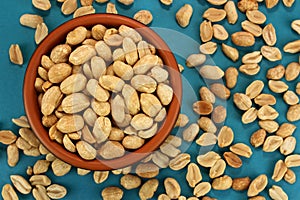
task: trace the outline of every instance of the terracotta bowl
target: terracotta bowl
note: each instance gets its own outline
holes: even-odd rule
[[[170,133],[175,123],[180,110],[180,106],[182,91],[181,77],[177,65],[176,59],[166,44],[154,31],[142,24],[134,20],[124,16],[109,14],[93,14],[73,19],[63,24],[50,33],[37,48],[32,56],[27,68],[24,80],[23,90],[24,104],[26,113],[30,124],[37,137],[46,148],[58,158],[76,167],[93,170],[109,170],[122,168],[133,164],[144,158],[159,147]],[[126,153],[123,157],[111,160],[105,160],[97,159],[90,161],[85,160],[75,153],[68,152],[63,146],[54,141],[50,140],[47,129],[42,125],[41,118],[42,117],[38,102],[37,94],[34,85],[42,55],[49,55],[52,49],[57,45],[65,42],[65,38],[68,32],[79,26],[84,26],[89,28],[97,24],[102,24],[108,27],[118,27],[121,25],[126,25],[133,28],[138,29],[139,33],[142,35],[143,39],[154,45],[157,49],[157,53],[162,59],[164,63],[169,69],[169,76],[170,84],[174,91],[174,97],[171,103],[167,109],[168,111],[166,119],[160,126],[160,128],[156,135],[147,141],[142,147],[135,151]]]

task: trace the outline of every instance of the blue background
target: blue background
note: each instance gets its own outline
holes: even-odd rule
[[[17,133],[17,127],[11,123],[11,119],[24,115],[24,110],[22,98],[22,90],[23,78],[28,61],[36,46],[34,42],[34,29],[23,27],[19,24],[19,17],[25,13],[36,13],[42,15],[50,31],[73,16],[64,17],[60,12],[60,5],[55,0],[51,0],[52,6],[51,11],[45,12],[35,9],[28,0],[11,1],[3,0],[1,3],[0,20],[0,115],[0,129],[10,129]],[[136,0],[132,6],[128,7],[115,3],[120,14],[132,17],[139,9],[149,9],[153,15],[152,27],[168,28],[179,32],[199,43],[199,25],[202,20],[202,13],[210,6],[205,0],[185,1],[176,1],[169,7],[163,5],[157,0],[150,1],[142,0]],[[50,170],[46,173],[51,178],[52,182],[64,185],[68,190],[68,195],[63,199],[101,199],[101,190],[108,186],[119,185],[120,176],[110,175],[108,180],[104,183],[99,185],[95,184],[91,174],[84,177],[78,176],[74,167],[69,174],[63,177],[55,177]],[[287,42],[300,38],[290,27],[290,23],[295,19],[300,19],[300,2],[296,1],[292,8],[285,8],[281,2],[274,8],[268,11],[262,3],[259,9],[267,15],[267,23],[273,23],[277,33],[277,45],[281,50]],[[263,172],[271,177],[276,160],[285,158],[279,152],[269,153],[264,153],[261,148],[257,149],[252,148],[253,152],[251,159],[243,159],[243,168],[237,169],[227,167],[226,174],[235,177],[249,176],[254,178]],[[198,89],[205,84],[195,69],[186,69],[183,74],[184,79],[184,86],[183,103],[181,112],[190,116],[190,122],[194,122],[198,119],[191,109],[192,104],[198,97]],[[235,135],[235,142],[244,142],[248,144],[250,135],[259,128],[256,122],[249,125],[243,125],[240,121],[242,113],[233,106],[231,97],[227,105],[228,116],[225,124],[233,128]],[[20,161],[16,167],[12,168],[8,167],[6,159],[6,146],[0,144],[0,189],[6,183],[10,183],[9,175],[14,174],[20,174],[27,178],[26,171],[27,166],[31,166],[36,162],[37,158],[28,157],[21,154]],[[258,75],[252,77],[240,74],[237,87],[232,90],[232,94],[236,92],[244,92],[247,85],[255,79],[261,79],[267,84],[265,75],[268,68],[281,64],[285,66],[292,61],[298,61],[299,54],[294,55],[283,53],[283,61],[269,62],[264,59],[260,64],[261,70]],[[198,53],[198,46],[193,43],[177,40],[169,35],[164,36],[171,48],[178,53],[176,57],[179,63],[184,65],[186,56],[192,53]],[[169,176],[176,178],[181,184],[183,196],[192,196],[193,190],[188,187],[185,180],[185,169],[175,173],[167,169],[163,169],[158,177],[160,184],[159,188],[155,195],[154,200],[159,194],[164,193],[163,180]],[[194,11],[190,25],[184,29],[177,25],[175,18],[176,11],[185,3],[192,4]],[[20,43],[24,58],[24,66],[19,66],[9,63],[8,50],[11,43]],[[246,192],[237,192],[232,190],[224,191],[213,191],[209,192],[209,196],[220,199],[247,199]],[[218,44],[218,51],[211,57],[214,62],[224,70],[230,66],[240,67],[241,62],[234,63],[224,56]],[[299,180],[293,186],[281,181],[278,185],[282,186],[292,200],[300,197]],[[277,123],[286,122],[285,114],[288,108],[282,99],[282,95],[273,94],[278,98],[275,107],[280,113]],[[221,23],[231,33],[241,30],[240,24],[246,17],[239,12],[239,21],[234,25],[229,25],[225,19]],[[262,38],[256,38],[257,44],[250,48],[239,48],[241,56],[254,50],[259,50],[263,43]],[[138,199],[138,189],[124,192],[124,199]],[[193,163],[199,151],[199,147],[193,145],[187,150],[192,156]],[[105,4],[93,3],[97,13],[105,12]],[[203,179],[207,182],[207,169],[201,168]],[[298,128],[293,135],[300,141],[300,129]],[[290,89],[294,91],[297,80],[289,83]],[[33,199],[32,195],[19,195],[21,199]],[[294,170],[300,180],[300,168],[294,168]],[[180,134],[182,130],[174,129],[173,134]],[[270,179],[267,189],[275,183]],[[262,195],[269,199],[266,189]],[[300,148],[298,144],[295,153],[300,153]],[[262,92],[269,93],[267,85]],[[231,44],[230,39],[224,43]],[[299,128],[300,122],[295,123]],[[227,150],[223,148],[220,152]]]

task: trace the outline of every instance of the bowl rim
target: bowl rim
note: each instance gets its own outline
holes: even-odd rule
[[[65,162],[77,167],[92,170],[106,170],[119,169],[133,164],[141,160],[146,157],[161,145],[171,132],[177,119],[179,113],[182,96],[182,82],[176,59],[166,43],[165,43],[161,37],[150,28],[139,22],[131,18],[125,16],[112,14],[91,14],[69,20],[65,22],[56,28],[41,42],[32,55],[26,69],[23,85],[23,101],[27,117],[33,131],[44,146],[55,156]],[[41,119],[41,114],[38,102],[37,93],[35,89],[34,84],[40,62],[43,55],[49,55],[50,51],[57,45],[63,43],[68,32],[79,26],[91,27],[97,24],[102,24],[107,27],[118,27],[121,25],[125,25],[138,30],[142,37],[157,48],[157,52],[164,62],[164,64],[170,67],[169,74],[169,79],[174,92],[173,99],[169,106],[168,113],[164,121],[160,126],[159,131],[140,148],[133,153],[129,153],[119,158],[110,160],[97,159],[90,161],[82,159],[78,154],[67,151],[61,144],[51,140],[46,129],[42,124]]]

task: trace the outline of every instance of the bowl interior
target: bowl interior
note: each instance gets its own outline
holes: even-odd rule
[[[135,163],[144,158],[160,146],[170,133],[175,123],[180,110],[180,106],[182,91],[181,77],[177,65],[176,59],[167,45],[154,31],[142,24],[134,20],[121,15],[107,14],[93,14],[73,19],[63,24],[50,33],[37,48],[32,56],[27,68],[24,80],[23,90],[24,104],[27,116],[33,130],[44,146],[58,158],[76,167],[78,167],[93,170],[106,170],[122,168]],[[34,84],[37,73],[37,70],[43,55],[49,55],[50,51],[57,45],[65,42],[65,38],[68,32],[79,26],[84,26],[89,28],[97,24],[102,24],[107,27],[118,27],[121,25],[126,25],[135,29],[142,35],[143,39],[155,46],[157,50],[157,54],[161,57],[167,67],[168,66],[170,84],[174,91],[174,98],[169,106],[167,116],[165,120],[160,126],[160,128],[156,135],[154,136],[139,149],[133,152],[127,154],[120,158],[109,160],[105,160],[97,159],[90,161],[85,160],[76,154],[69,152],[61,145],[49,138],[47,129],[41,124],[41,114],[37,99],[37,94],[35,90]]]

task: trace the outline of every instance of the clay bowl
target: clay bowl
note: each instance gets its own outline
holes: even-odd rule
[[[160,146],[170,133],[175,123],[180,110],[180,106],[182,91],[181,77],[177,65],[175,58],[171,51],[166,44],[156,33],[146,26],[134,20],[124,16],[109,14],[94,14],[73,19],[63,24],[50,33],[37,48],[33,54],[28,65],[24,80],[23,90],[24,104],[26,113],[30,124],[34,132],[44,146],[58,158],[76,167],[93,170],[109,170],[122,168],[134,164],[147,156],[154,151]],[[138,29],[139,33],[142,35],[143,39],[154,45],[157,49],[157,53],[162,59],[164,63],[169,69],[169,78],[170,84],[174,91],[174,97],[171,103],[167,109],[167,116],[164,122],[161,124],[157,134],[147,141],[142,147],[135,151],[126,153],[123,157],[111,160],[105,160],[97,159],[90,161],[82,159],[78,154],[69,152],[61,145],[56,142],[51,140],[48,135],[48,131],[42,124],[41,119],[42,115],[39,108],[37,94],[34,85],[42,55],[49,55],[52,49],[57,45],[65,42],[65,38],[68,32],[79,26],[84,26],[89,28],[97,24],[102,24],[108,27],[118,27],[121,25],[126,25],[133,28]]]

